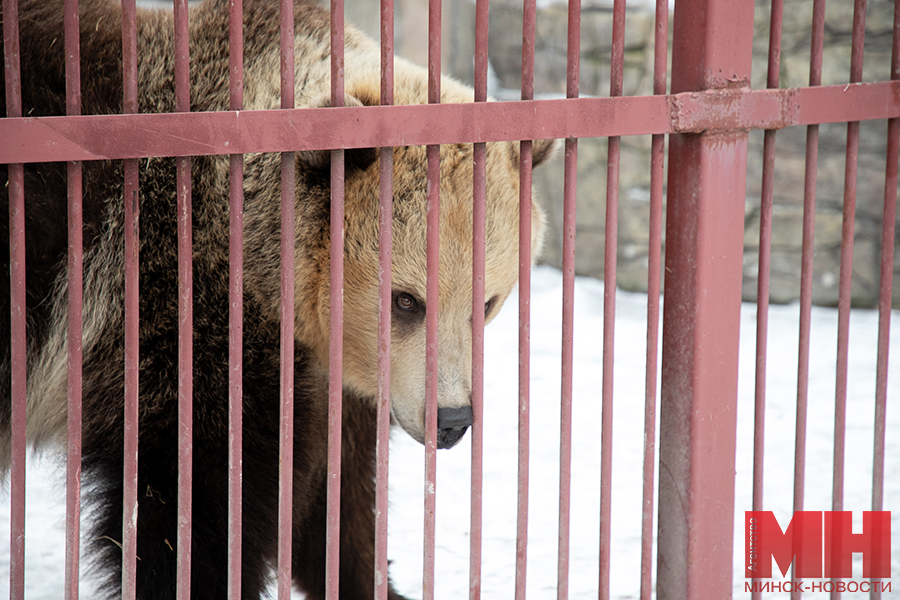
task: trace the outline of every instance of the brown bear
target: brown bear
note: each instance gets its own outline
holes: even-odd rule
[[[137,590],[139,599],[174,598],[177,491],[177,304],[175,160],[163,157],[140,161],[140,408]],[[120,590],[123,480],[123,192],[121,161],[84,163],[83,477],[91,527],[91,550],[104,590],[113,598]],[[194,380],[192,598],[224,598],[227,578],[228,316],[228,156],[199,156],[192,161]],[[279,393],[279,154],[245,156],[245,272],[243,362],[243,598],[260,598],[276,555]],[[329,294],[330,203],[327,152],[299,152],[296,156],[296,260],[292,571],[295,585],[313,599],[324,596],[325,494]],[[374,150],[351,151],[346,170],[344,400],[340,567],[340,597],[358,599],[373,597],[373,533],[376,365],[378,201],[379,174]],[[38,164],[25,167],[28,347],[28,441],[34,446],[59,445],[66,436],[66,184],[63,164]],[[424,148],[407,146],[394,151],[392,363],[392,420],[421,442],[425,391],[426,165]],[[456,444],[470,422],[472,145],[458,144],[441,147],[439,347],[438,404],[451,417],[440,423],[442,447]],[[488,144],[486,318],[493,318],[516,282],[518,258],[518,143]],[[64,115],[65,97],[62,0],[24,0],[19,3],[23,108],[29,116]],[[82,114],[115,114],[122,110],[120,5],[110,0],[81,1]],[[191,111],[228,109],[228,0],[208,0],[190,10]],[[279,13],[275,1],[244,0],[245,110],[279,107]],[[137,16],[140,112],[174,111],[172,13],[140,10]],[[311,2],[295,0],[296,104],[301,107],[325,106],[329,91],[329,13]],[[369,105],[379,104],[379,48],[350,26],[346,33],[346,102]],[[0,471],[8,469],[10,453],[10,281],[2,276],[0,292]],[[395,68],[395,103],[426,103],[427,73],[399,59]],[[471,102],[471,90],[445,77],[442,83],[443,102]],[[9,273],[9,223],[0,218],[0,272]],[[554,145],[548,141],[534,144],[534,165],[545,161]],[[543,220],[535,206],[532,233],[534,247],[539,247]]]

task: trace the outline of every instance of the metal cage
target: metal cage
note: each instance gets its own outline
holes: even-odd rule
[[[7,115],[0,120],[0,163],[9,165],[10,255],[12,257],[12,422],[14,423],[11,481],[10,598],[24,598],[25,429],[24,208],[29,190],[23,189],[25,163],[65,162],[69,171],[69,414],[68,444],[66,598],[78,598],[81,438],[81,168],[84,161],[124,160],[126,197],[137,194],[138,160],[159,156],[178,157],[180,350],[179,464],[191,465],[191,156],[219,154],[231,156],[230,597],[240,598],[241,478],[242,154],[283,153],[282,165],[291,166],[295,150],[326,150],[332,153],[332,289],[342,289],[344,149],[380,147],[382,221],[389,224],[392,200],[392,146],[427,145],[429,158],[429,239],[436,239],[439,143],[474,143],[474,306],[483,301],[485,174],[485,143],[499,140],[565,139],[563,324],[558,598],[568,598],[576,169],[579,138],[608,137],[602,408],[599,598],[609,598],[614,549],[610,543],[613,396],[620,141],[623,136],[652,136],[642,535],[640,581],[641,598],[732,598],[735,543],[735,446],[748,137],[752,130],[765,130],[760,208],[753,505],[745,509],[763,510],[769,291],[776,137],[786,127],[807,127],[805,192],[803,200],[799,370],[796,409],[794,510],[803,510],[818,130],[825,123],[847,123],[838,338],[832,510],[842,510],[859,121],[887,121],[887,153],[884,173],[872,511],[890,509],[884,498],[892,276],[896,269],[897,144],[900,143],[900,3],[895,3],[891,65],[877,65],[879,81],[862,82],[866,0],[855,0],[851,63],[846,85],[821,85],[825,0],[815,0],[808,86],[780,88],[782,0],[772,0],[771,8],[753,0],[676,0],[671,25],[667,0],[656,0],[653,96],[623,96],[625,0],[615,0],[609,97],[579,97],[581,2],[568,2],[566,98],[534,99],[536,0],[524,0],[521,101],[488,102],[488,0],[476,0],[474,103],[440,105],[441,1],[429,1],[429,105],[393,106],[393,1],[381,0],[381,107],[343,107],[344,1],[331,0],[331,109],[294,108],[292,0],[282,0],[282,110],[242,111],[242,0],[232,0],[230,111],[191,114],[188,87],[187,0],[174,0],[178,113],[138,114],[135,0],[123,0],[124,115],[81,115],[78,0],[66,0],[67,115],[41,118],[21,114],[17,0],[2,0]],[[515,598],[525,598],[529,482],[530,236],[520,236],[518,541],[516,553]],[[138,204],[126,203],[126,515],[136,514]],[[340,293],[331,295],[328,598],[338,598],[342,306]],[[376,571],[387,573],[387,441],[389,416],[390,277],[384,278],[380,319]],[[473,402],[470,598],[481,598],[483,320],[473,311]],[[434,598],[436,376],[429,377],[424,598]],[[293,388],[292,327],[282,327],[282,481],[290,478]],[[191,476],[180,477],[178,554],[179,598],[190,598]],[[290,596],[291,485],[281,485],[277,568],[279,598]],[[751,88],[754,10],[771,11],[766,88]],[[123,598],[135,598],[136,520],[124,519]],[[521,141],[521,230],[530,231],[531,141]],[[282,298],[293,298],[291,227],[282,227]],[[282,170],[283,223],[293,223],[292,168]],[[427,369],[436,374],[436,311],[429,312]],[[429,243],[429,305],[437,301],[437,244]],[[391,237],[382,227],[381,272],[390,273]],[[664,273],[661,357],[659,355],[660,282]],[[282,323],[294,322],[292,302],[282,302]],[[376,597],[385,598],[387,577],[376,586]],[[668,36],[672,36],[671,75],[668,75]],[[668,138],[668,182],[663,177]]]

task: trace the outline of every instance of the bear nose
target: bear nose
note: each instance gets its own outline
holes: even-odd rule
[[[461,407],[438,407],[438,423],[437,442],[440,449],[450,448],[457,444],[464,435],[468,427],[472,425],[473,421],[473,414],[471,406],[465,406]]]

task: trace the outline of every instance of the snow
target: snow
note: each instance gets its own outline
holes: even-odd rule
[[[538,266],[532,280],[530,448],[527,589],[529,599],[556,598],[557,577],[561,310],[561,277],[558,271]],[[482,594],[485,599],[513,597],[515,583],[517,498],[518,354],[517,299],[515,293],[485,335],[484,481]],[[646,295],[618,292],[616,302],[614,439],[613,444],[611,597],[638,598],[640,565],[640,515],[646,320]],[[603,282],[579,277],[576,289],[572,488],[569,590],[571,599],[596,598],[598,584],[600,469],[600,394],[602,374]],[[770,308],[765,465],[765,505],[784,526],[791,516],[799,307],[791,305]],[[878,313],[870,310],[853,310],[851,318],[844,509],[853,511],[858,532],[862,511],[871,508],[872,433]],[[64,475],[57,458],[32,458],[27,472],[26,599],[53,600],[63,597],[64,545]],[[401,431],[394,431],[391,441],[389,539],[390,573],[398,590],[414,598],[422,596],[424,497],[424,450]],[[836,309],[814,308],[812,314],[806,490],[806,510],[830,510],[837,317]],[[470,448],[466,437],[455,450],[438,452],[436,546],[436,599],[468,597],[469,564]],[[756,307],[742,306],[735,515],[734,597],[744,599],[742,511],[751,509],[751,493]],[[885,510],[893,510],[893,531],[900,531],[900,413],[893,402],[900,394],[900,314],[892,313],[885,468]],[[0,496],[0,596],[8,593],[9,494],[5,487]],[[82,575],[82,598],[92,598],[89,575]],[[900,555],[894,535],[893,572],[900,573]],[[853,570],[859,580],[862,566],[856,564]]]

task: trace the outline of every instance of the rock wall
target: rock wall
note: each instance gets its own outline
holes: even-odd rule
[[[806,127],[792,127],[777,133],[770,298],[774,302],[789,302],[799,298],[799,284]],[[878,121],[861,124],[858,167],[852,302],[858,306],[873,306],[877,303],[886,148],[886,122]],[[813,302],[830,306],[837,303],[847,125],[821,125],[817,181]],[[617,285],[625,290],[647,290],[650,136],[622,138],[618,235]],[[607,139],[579,140],[576,252],[576,273],[603,278]],[[490,61],[494,72],[492,95],[500,100],[520,97],[522,0],[493,0],[490,4]],[[538,97],[560,97],[565,95],[567,3],[547,0],[539,2],[536,29],[535,92]],[[584,97],[609,95],[612,0],[582,0],[580,92]],[[651,2],[630,2],[626,17],[624,94],[643,95],[652,93],[652,73],[654,16]],[[808,85],[812,0],[785,0],[780,74],[781,88]],[[444,2],[442,49],[444,71],[470,84],[473,79],[474,3],[464,0]],[[763,132],[750,133],[745,233],[744,299],[756,299],[757,285]],[[827,3],[822,84],[843,84],[849,77],[852,2]],[[893,3],[888,0],[868,1],[864,81],[889,79]],[[535,184],[548,211],[550,230],[541,262],[561,266],[563,169],[562,153],[535,174]],[[425,65],[427,54],[427,9],[425,0],[396,0],[396,53]],[[755,90],[766,87],[769,2],[757,2],[752,83]],[[348,2],[347,19],[378,35],[378,2]],[[900,308],[900,240],[894,254],[893,304]]]

